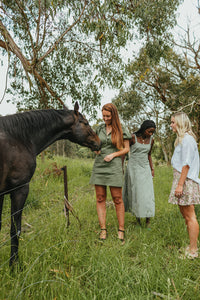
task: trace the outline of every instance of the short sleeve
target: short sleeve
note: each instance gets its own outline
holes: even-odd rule
[[[184,166],[189,165],[187,166],[191,167],[194,157],[196,149],[196,144],[195,140],[191,137],[187,136],[187,138],[184,138],[182,142],[182,148],[181,146],[182,156],[182,166]]]
[[[99,134],[103,126],[103,124],[98,125],[96,128],[93,129],[95,133],[99,136]],[[105,125],[104,124],[104,126],[105,126]]]
[[[93,129],[96,134],[98,135],[99,133],[99,126],[98,126]]]
[[[128,140],[132,139],[132,135],[129,133],[128,129],[123,126],[122,125],[123,135],[123,139],[125,140],[129,139]]]

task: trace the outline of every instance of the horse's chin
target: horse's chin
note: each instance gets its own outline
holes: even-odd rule
[[[84,143],[81,145],[89,148],[93,151],[99,151],[101,148],[101,144],[102,143],[98,144],[90,143],[92,144]]]
[[[101,149],[101,145],[99,146],[93,145],[89,148],[93,151],[99,151]]]

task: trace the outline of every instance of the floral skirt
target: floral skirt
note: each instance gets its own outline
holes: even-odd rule
[[[178,183],[181,173],[174,169],[173,172],[173,181],[171,190],[168,202],[172,204],[177,204],[183,206],[191,205],[196,204],[200,204],[200,187],[198,183],[188,178],[187,177],[183,186],[183,193],[181,197],[179,198],[175,197],[175,190],[178,184]]]

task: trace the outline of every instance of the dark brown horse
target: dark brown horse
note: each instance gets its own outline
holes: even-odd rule
[[[61,139],[67,139],[71,141],[90,148],[94,151],[100,149],[101,143],[98,137],[90,127],[88,122],[78,110],[78,103],[76,103],[73,110],[64,109],[62,110],[55,110],[51,109],[26,112],[2,117],[0,117],[0,230],[1,228],[1,217],[3,205],[4,194],[10,194],[11,202],[11,228],[10,232],[11,240],[11,248],[10,265],[18,259],[18,253],[19,237],[21,230],[21,218],[24,205],[29,192],[29,183],[34,173],[36,166],[36,156],[55,141]]]

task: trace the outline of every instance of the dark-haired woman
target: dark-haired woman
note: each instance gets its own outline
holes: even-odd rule
[[[118,238],[124,243],[124,204],[122,198],[123,175],[121,155],[122,156],[129,152],[129,141],[131,137],[130,133],[124,128],[121,126],[117,109],[111,102],[102,106],[102,115],[104,123],[98,126],[96,132],[100,139],[101,139],[102,145],[101,151],[96,152],[97,155],[94,164],[90,184],[94,184],[95,186],[97,204],[97,212],[101,230],[100,237],[101,240],[105,240],[107,235],[106,222],[106,206],[107,186],[111,187],[110,188],[111,195],[115,205],[118,222]]]
[[[155,123],[151,120],[145,120],[142,124],[139,130],[132,135],[132,141],[130,149],[130,155],[125,174],[125,179],[123,191],[123,198],[125,206],[125,211],[129,211],[136,216],[137,221],[141,226],[141,218],[146,218],[146,225],[149,226],[151,216],[154,217],[155,213],[155,205],[153,183],[152,177],[154,176],[154,170],[151,155],[151,151],[153,146],[154,140],[152,136],[155,131],[156,127]]]

